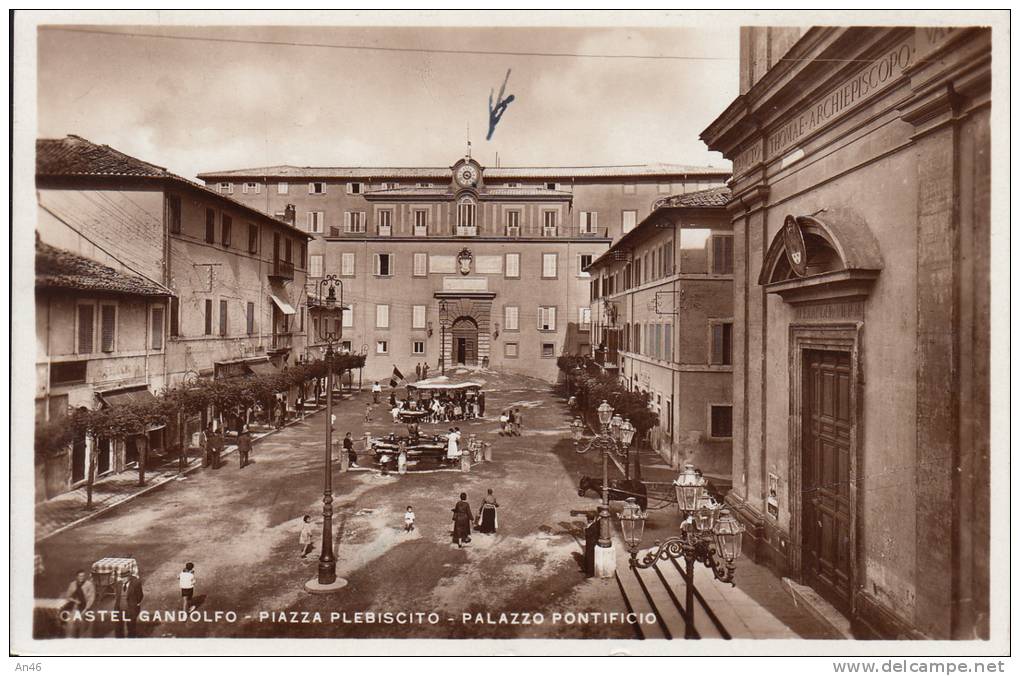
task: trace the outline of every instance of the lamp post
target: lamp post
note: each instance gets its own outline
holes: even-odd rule
[[[336,560],[333,553],[332,536],[332,505],[333,501],[332,480],[333,362],[334,353],[333,344],[342,338],[343,282],[335,275],[331,274],[322,279],[318,284],[317,305],[321,315],[319,323],[318,338],[326,343],[325,359],[327,370],[327,405],[323,503],[323,530],[317,577],[305,583],[305,589],[312,593],[325,593],[337,590],[346,585],[346,580],[336,577]]]
[[[614,417],[612,408],[605,399],[596,409],[600,426],[600,433],[583,449],[577,449],[577,453],[585,453],[596,447],[602,454],[602,500],[598,508],[599,526],[599,537],[595,560],[596,576],[601,577],[611,577],[615,572],[615,555],[612,544],[609,502],[609,482],[608,475],[609,453],[617,450],[619,443],[618,436],[623,422],[619,416]],[[580,418],[576,418],[571,427],[576,447],[582,436],[584,425]]]
[[[446,300],[439,301],[439,318],[441,330],[441,342],[440,357],[441,373],[445,376],[446,352],[446,347],[445,338],[447,326],[449,321],[448,304]]]
[[[740,556],[743,527],[726,509],[707,494],[705,479],[690,463],[673,483],[682,519],[680,534],[655,543],[653,548],[638,561],[638,552],[647,516],[632,497],[628,499],[619,516],[624,539],[630,553],[630,567],[643,569],[651,567],[659,561],[683,559],[686,565],[685,606],[685,638],[695,638],[693,613],[694,609],[694,563],[699,562],[711,569],[717,580],[734,585],[735,562]]]

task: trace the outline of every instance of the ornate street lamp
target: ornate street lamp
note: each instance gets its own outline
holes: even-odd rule
[[[584,424],[579,417],[575,417],[570,426],[575,448],[583,436]]]
[[[620,426],[620,442],[624,449],[625,453],[625,464],[626,470],[625,474],[627,479],[630,480],[630,450],[633,439],[637,429],[630,423],[629,419],[625,419]]]
[[[613,421],[613,408],[604,400],[596,410],[601,430],[587,447],[577,450],[578,453],[585,453],[595,447],[602,453],[602,501],[598,508],[600,522],[598,546],[603,549],[612,547],[609,501],[609,484],[608,473],[609,453],[618,450],[618,443],[610,429],[610,425]],[[579,439],[580,431],[572,426],[575,431],[575,439]],[[610,558],[606,555],[606,561]],[[575,423],[580,422],[579,418]],[[605,564],[611,567],[612,564]]]
[[[683,559],[686,565],[685,606],[685,638],[694,638],[694,563],[699,562],[711,569],[717,580],[734,585],[735,562],[740,556],[743,527],[730,513],[707,493],[705,478],[691,464],[687,464],[678,478],[673,482],[682,519],[680,534],[654,543],[654,548],[637,560],[646,518],[633,498],[629,498],[619,516],[624,538],[630,553],[630,565],[634,568],[650,568],[659,561]]]
[[[305,586],[306,590],[315,593],[333,591],[346,585],[346,581],[336,577],[336,560],[333,553],[332,538],[332,505],[333,501],[332,480],[332,461],[333,373],[334,343],[339,342],[342,336],[343,282],[335,275],[331,274],[322,279],[318,285],[316,303],[320,316],[317,338],[326,343],[325,359],[327,368],[327,404],[323,507],[323,531],[317,578],[309,581]]]
[[[441,330],[441,340],[440,357],[441,373],[445,376],[446,352],[446,346],[445,337],[447,328],[449,321],[449,312],[447,300],[441,300],[439,303],[439,318]]]

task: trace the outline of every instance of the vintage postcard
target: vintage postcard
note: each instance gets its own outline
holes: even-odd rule
[[[211,654],[560,654],[1005,655],[1009,646],[1008,549],[1007,292],[1008,266],[1008,12],[979,12],[102,12],[13,13],[13,372],[11,653],[17,656]]]

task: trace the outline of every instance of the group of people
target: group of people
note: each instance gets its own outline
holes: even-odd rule
[[[398,398],[394,392],[390,393],[389,402],[393,423],[399,422],[401,412],[410,411],[420,411],[425,413],[421,422],[432,423],[440,423],[473,419],[485,417],[485,392],[470,392],[438,393],[427,399],[416,399],[412,397]],[[371,422],[371,404],[366,404],[365,422]]]
[[[507,408],[500,414],[500,436],[520,436],[523,428],[523,416],[519,408]]]
[[[211,421],[203,431],[201,437],[201,446],[203,450],[203,457],[202,466],[218,470],[222,465],[222,458],[226,442],[225,433],[221,430],[216,430]],[[252,432],[246,423],[242,425],[236,436],[239,463],[239,467],[243,468],[249,464],[252,447]]]
[[[416,364],[415,371],[417,380],[422,380],[427,378],[430,368],[427,362]]]
[[[93,632],[93,623],[87,619],[86,611],[93,609],[98,600],[97,589],[86,570],[78,570],[65,593],[65,601],[61,608],[61,616],[64,623],[65,636],[69,638],[90,637]],[[115,620],[114,633],[117,638],[138,637],[138,619],[144,594],[140,577],[133,573],[129,573],[113,583],[121,586],[116,591],[115,610],[120,612],[119,619]]]
[[[478,532],[485,534],[495,533],[498,527],[497,512],[499,505],[494,496],[492,489],[488,489],[487,494],[483,499],[478,511],[477,522],[473,516],[470,505],[467,501],[467,493],[461,493],[460,498],[452,510],[454,527],[452,533],[453,543],[462,548],[464,543],[471,543],[472,523],[476,523]]]

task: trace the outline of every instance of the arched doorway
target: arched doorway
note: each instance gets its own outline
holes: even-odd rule
[[[478,325],[472,317],[460,316],[454,322],[451,329],[452,342],[451,346],[452,360],[454,364],[476,365],[478,358]]]

